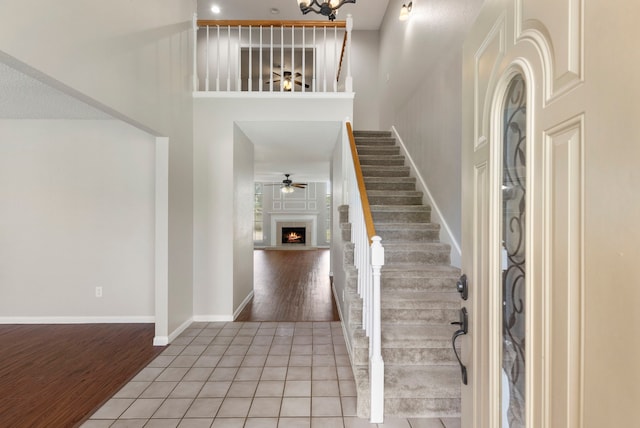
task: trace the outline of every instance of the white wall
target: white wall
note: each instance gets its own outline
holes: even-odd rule
[[[355,95],[353,125],[355,130],[380,130],[380,114],[379,93],[378,68],[380,41],[379,39],[380,35],[379,31],[352,31],[352,63],[353,85]]]
[[[234,128],[233,153],[234,176],[233,183],[234,189],[234,207],[233,268],[234,283],[233,294],[233,308],[235,313],[252,293],[253,289],[253,241],[254,211],[254,145],[236,124]]]
[[[252,263],[252,258],[248,260],[234,260],[234,252],[230,250],[232,243],[239,238],[235,233],[234,216],[238,215],[234,210],[234,193],[237,187],[232,184],[238,174],[245,174],[236,170],[234,162],[234,131],[236,122],[249,121],[309,121],[308,112],[313,111],[315,120],[333,125],[331,121],[342,123],[345,117],[353,117],[353,99],[343,95],[332,98],[288,98],[270,99],[263,97],[240,97],[220,94],[194,99],[194,315],[196,319],[229,319],[235,310],[234,297],[235,278],[233,269],[228,268],[238,263],[245,266]],[[253,204],[251,203],[248,216],[240,216],[248,222],[247,228],[253,229]],[[247,245],[253,246],[252,233],[246,236]]]
[[[403,23],[397,19],[403,1],[391,0],[381,28],[380,57],[378,84],[381,92],[380,101],[380,128],[385,129],[395,126],[433,197],[453,233],[453,238],[459,242],[461,235],[461,188],[460,175],[461,153],[461,80],[462,76],[461,51],[463,36],[473,21],[483,1],[479,0],[460,1],[436,0],[425,2],[414,2],[411,18]]]
[[[109,120],[0,120],[0,276],[0,318],[3,322],[56,321],[153,321],[154,315],[154,164],[155,138],[119,121]],[[95,287],[103,287],[103,298],[95,298]]]
[[[89,2],[82,0],[3,0],[0,18],[0,54],[6,55],[46,76],[48,83],[155,135],[169,138],[169,287],[168,291],[169,309],[167,330],[174,331],[190,319],[192,312],[192,160],[191,43],[191,20],[196,8],[195,0],[180,1],[168,0],[116,0],[105,2]]]

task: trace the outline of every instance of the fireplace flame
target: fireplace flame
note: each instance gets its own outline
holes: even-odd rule
[[[296,242],[301,240],[302,239],[302,235],[300,235],[294,232],[292,232],[287,235],[287,241],[290,242]]]

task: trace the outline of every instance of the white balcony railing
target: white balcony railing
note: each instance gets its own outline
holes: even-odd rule
[[[347,171],[347,186],[349,198],[349,220],[351,224],[352,238],[354,245],[354,263],[358,272],[358,292],[363,301],[362,326],[369,340],[370,419],[370,423],[383,423],[384,413],[384,363],[381,353],[381,269],[384,264],[384,249],[381,243],[381,239],[376,233],[369,204],[352,130],[351,124],[346,122],[350,158],[345,162]]]
[[[352,19],[350,14],[345,21],[219,21],[193,20],[194,39],[193,66],[193,86],[195,91],[238,92],[281,92],[285,93],[306,92],[352,92],[351,61],[351,41]]]

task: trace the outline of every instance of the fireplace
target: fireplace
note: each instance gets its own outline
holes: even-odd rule
[[[306,241],[306,227],[282,227],[282,237],[281,244],[300,244],[305,245]]]

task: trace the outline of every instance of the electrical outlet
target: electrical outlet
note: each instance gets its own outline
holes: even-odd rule
[[[95,295],[97,298],[101,298],[103,293],[102,287],[96,287],[95,290]]]

